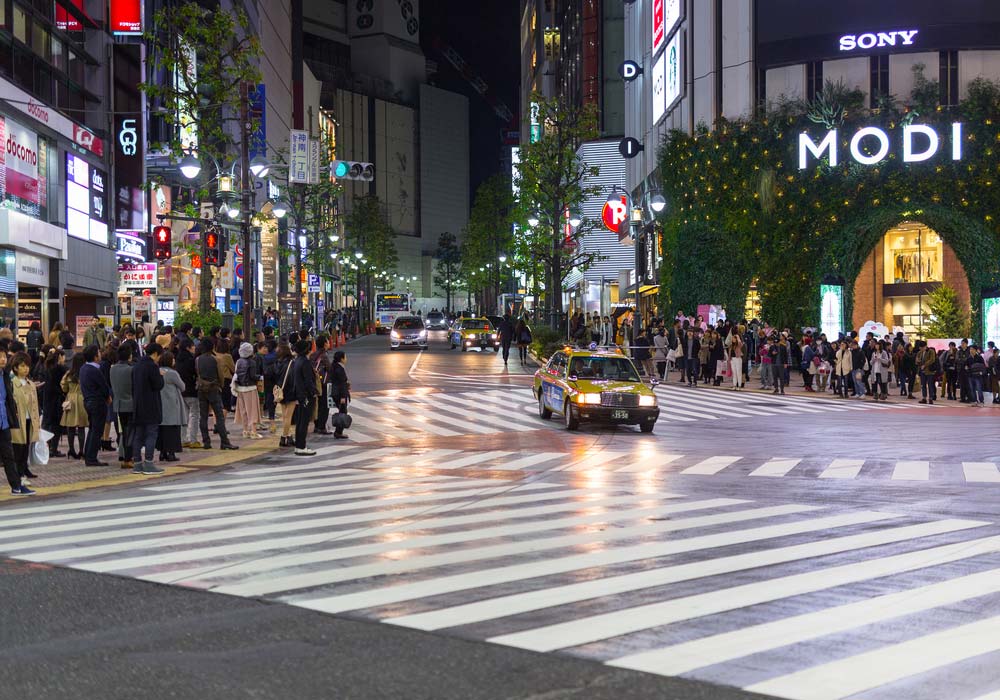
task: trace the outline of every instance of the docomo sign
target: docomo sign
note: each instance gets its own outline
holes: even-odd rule
[[[613,233],[619,234],[620,225],[628,219],[628,204],[626,196],[622,195],[620,200],[609,199],[604,205],[602,209],[602,220],[606,228]]]
[[[877,127],[865,127],[856,132],[850,142],[850,154],[857,163],[864,165],[874,165],[885,159],[890,152],[890,137],[884,130]],[[908,163],[928,161],[939,151],[941,138],[931,126],[915,124],[904,126],[902,131],[903,161]],[[813,141],[809,134],[804,132],[799,135],[798,148],[800,170],[808,168],[809,154],[818,159],[826,153],[831,167],[836,167],[839,163],[839,155],[838,151],[839,139],[837,130],[830,130],[818,144]],[[951,158],[955,161],[962,160],[962,123],[953,123],[951,131]],[[867,139],[877,144],[876,150],[870,153],[862,152],[861,145]],[[918,136],[923,140],[921,151],[914,144],[914,136]]]

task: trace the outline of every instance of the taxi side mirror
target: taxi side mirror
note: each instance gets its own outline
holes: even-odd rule
[[[566,378],[570,381],[575,381],[579,378],[575,375],[571,374]]]

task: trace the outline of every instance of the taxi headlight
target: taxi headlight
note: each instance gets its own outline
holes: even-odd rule
[[[496,340],[497,338],[497,333],[496,335],[495,333],[491,335],[491,339]]]
[[[399,337],[400,337],[398,332],[394,330],[392,330],[389,336],[393,339],[399,339]]]
[[[649,395],[640,395],[639,400],[639,406],[644,407],[655,407],[657,404],[657,400],[655,396]]]
[[[576,395],[576,401],[580,404],[601,404],[601,397],[600,393],[581,393]]]
[[[421,330],[418,335],[418,337],[422,339],[427,337],[427,331],[425,330]]]

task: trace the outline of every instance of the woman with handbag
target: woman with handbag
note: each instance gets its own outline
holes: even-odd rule
[[[60,387],[65,399],[62,405],[62,416],[59,424],[66,429],[68,436],[68,459],[82,459],[84,455],[84,446],[86,429],[89,424],[89,420],[85,407],[79,379],[80,370],[86,361],[82,352],[73,356],[71,367],[61,380]],[[79,451],[75,450],[74,441],[78,437],[79,442]]]
[[[532,334],[530,328],[527,323],[525,318],[522,317],[518,322],[515,328],[515,335],[519,353],[520,362],[522,366],[526,364],[528,357],[528,348],[532,341]]]
[[[235,374],[233,380],[233,387],[236,398],[236,420],[243,425],[243,438],[258,439],[262,437],[257,431],[257,427],[261,420],[260,407],[257,391],[257,384],[259,377],[256,361],[253,359],[254,349],[250,343],[245,342],[240,345],[238,352],[240,358],[235,367]]]
[[[159,361],[160,371],[165,384],[160,392],[161,411],[162,415],[158,432],[156,446],[159,451],[160,462],[175,462],[180,460],[175,453],[182,451],[181,428],[187,424],[187,410],[183,396],[185,383],[175,368],[175,359],[172,352],[166,351],[161,354]]]
[[[66,432],[61,422],[63,412],[62,405],[66,398],[61,389],[61,381],[67,370],[64,361],[64,352],[58,348],[51,348],[45,358],[45,380],[42,397],[42,428],[52,433],[54,437],[49,441],[50,458],[66,456],[57,449],[61,436]]]
[[[27,353],[19,352],[12,358],[13,384],[13,395],[21,425],[10,430],[14,455],[22,485],[30,485],[29,479],[38,478],[29,469],[29,455],[33,443],[39,441],[39,428],[41,423],[37,398],[36,386],[28,377],[31,367],[31,358]]]
[[[338,412],[333,416],[334,434],[335,439],[347,439],[344,430],[350,427],[352,421],[348,413],[348,407],[350,400],[350,383],[346,371],[346,353],[338,350],[334,355],[334,361],[330,369],[331,391],[330,396]]]

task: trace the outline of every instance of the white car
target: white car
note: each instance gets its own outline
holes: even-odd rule
[[[422,319],[417,316],[401,316],[396,319],[390,332],[390,350],[397,350],[401,348],[413,347],[420,349],[428,349],[428,333]]]

